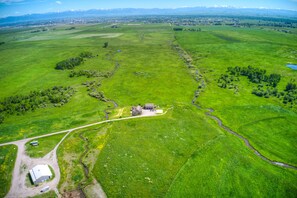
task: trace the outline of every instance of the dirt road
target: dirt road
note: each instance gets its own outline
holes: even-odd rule
[[[17,158],[15,164],[15,168],[13,173],[11,189],[10,190],[6,197],[12,198],[21,197],[33,196],[39,194],[42,188],[46,186],[49,186],[51,190],[55,190],[56,193],[58,189],[56,189],[60,179],[60,171],[57,160],[56,151],[61,142],[65,139],[70,132],[68,132],[56,146],[52,151],[42,158],[38,158],[34,159],[26,155],[25,150],[25,145],[27,141],[25,140],[20,141],[15,144],[18,148]],[[54,179],[48,182],[42,184],[37,187],[31,186],[26,186],[29,184],[26,181],[29,170],[39,164],[46,164],[52,167],[55,171],[55,175]]]
[[[48,134],[25,139],[11,142],[5,143],[0,144],[2,146],[13,144],[17,146],[18,150],[12,178],[12,182],[10,190],[6,196],[8,198],[19,198],[38,195],[43,187],[49,186],[51,190],[54,190],[58,196],[60,196],[57,187],[60,180],[60,171],[58,163],[57,154],[57,149],[66,137],[72,132],[80,129],[87,128],[93,126],[111,122],[141,118],[145,117],[160,116],[165,115],[169,109],[162,114],[155,114],[143,115],[131,117],[108,120],[103,121],[74,128]],[[40,138],[45,137],[53,136],[54,135],[61,134],[65,132],[65,136],[61,140],[55,147],[55,148],[42,158],[31,158],[26,155],[25,148],[25,144],[29,141]],[[30,169],[39,164],[47,164],[51,166],[55,172],[55,178],[48,182],[43,183],[37,187],[33,186],[30,187],[26,186],[26,177]],[[105,195],[102,189],[102,197],[106,196]]]

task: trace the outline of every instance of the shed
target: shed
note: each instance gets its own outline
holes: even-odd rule
[[[34,167],[29,171],[32,181],[35,185],[40,183],[44,182],[52,177],[52,174],[50,169],[48,165],[37,165]]]
[[[148,103],[144,105],[144,109],[149,110],[153,110],[155,107],[153,103]]]

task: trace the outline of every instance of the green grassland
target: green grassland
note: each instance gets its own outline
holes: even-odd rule
[[[202,112],[197,112],[194,106],[176,106],[176,107],[164,117],[160,118],[152,118],[114,123],[108,135],[107,143],[100,154],[95,166],[93,172],[97,179],[102,185],[108,196],[114,197],[118,196],[139,197],[161,197],[165,195],[172,181],[179,170],[192,154],[196,150],[201,148],[223,135],[222,132],[210,125],[211,120],[204,117]]]
[[[78,137],[78,133],[74,133],[76,134],[73,134],[64,141],[60,146],[57,151],[58,159],[59,164],[61,173],[60,186],[60,188],[61,192],[65,192],[67,190],[72,190],[77,188],[79,182],[84,178],[83,171],[82,167],[80,167],[79,160],[80,156],[82,153],[84,148],[83,145],[83,141]]]
[[[54,191],[50,191],[45,193],[32,197],[33,198],[56,198],[57,196],[55,192]]]
[[[4,197],[8,192],[9,191],[12,177],[12,172],[14,167],[14,163],[16,158],[17,152],[17,147],[14,145],[7,145],[9,146],[4,146],[0,147],[0,181],[1,185],[0,192],[0,197]]]
[[[243,143],[235,137],[228,134],[225,136],[221,136],[202,148],[196,151],[178,173],[167,193],[166,197],[194,197],[195,195],[199,195],[199,197],[295,197],[297,192],[296,177],[296,171],[289,171],[282,168],[273,166],[262,160],[247,148],[245,147]]]
[[[60,146],[58,150],[58,159],[61,172],[61,178],[59,186],[59,190],[62,192],[71,191],[76,189],[79,187],[83,188],[90,184],[94,178],[91,171],[93,168],[99,153],[103,147],[105,143],[107,136],[108,125],[103,126],[97,126],[86,129],[83,129],[70,134]],[[82,164],[80,162],[80,158],[82,158],[82,162],[88,166],[89,170],[88,178],[85,176]],[[84,141],[80,136],[88,138],[88,142]],[[86,150],[86,146],[88,146],[88,151]],[[87,152],[84,154],[85,150]]]
[[[121,65],[111,78],[98,79],[102,84],[99,88],[107,98],[116,101],[126,116],[131,106],[151,102],[156,104],[165,110],[172,107],[165,116],[117,122],[74,132],[68,136],[58,149],[58,156],[61,173],[59,188],[61,192],[72,190],[89,184],[94,177],[102,186],[108,197],[142,197],[225,196],[295,197],[297,190],[297,171],[277,167],[264,161],[247,148],[242,141],[219,128],[216,122],[204,114],[206,108],[213,108],[215,115],[222,119],[223,123],[250,140],[251,144],[268,158],[292,164],[297,164],[296,154],[297,110],[283,104],[275,98],[261,98],[251,94],[253,86],[246,78],[240,78],[238,94],[231,90],[218,87],[217,80],[229,66],[252,66],[266,69],[268,73],[277,73],[282,75],[282,79],[277,88],[284,89],[288,81],[296,78],[296,72],[285,67],[286,62],[296,62],[297,45],[293,43],[297,36],[293,34],[286,34],[267,29],[201,26],[202,32],[174,32],[168,24],[144,24],[136,26],[121,24],[119,28],[111,28],[106,24],[102,25],[78,26],[73,30],[64,30],[69,27],[60,26],[45,32],[31,33],[32,29],[3,31],[0,36],[7,44],[0,46],[0,58],[4,60],[0,67],[1,92],[6,93],[2,97],[28,93],[33,90],[48,88],[58,85],[74,87],[77,91],[68,103],[59,108],[44,108],[18,116],[9,116],[0,126],[1,142],[65,129],[105,119],[103,111],[110,103],[104,103],[88,96],[87,88],[80,84],[93,80],[85,77],[68,78],[70,71],[59,71],[54,69],[56,62],[77,56],[83,51],[89,51],[98,56],[87,60],[74,70],[112,71],[116,60]],[[195,81],[190,71],[172,44],[178,44],[192,56],[193,63],[205,79],[206,85],[196,102],[202,109],[196,108],[191,102],[199,83]],[[80,157],[89,169],[89,178],[86,178],[80,161]],[[104,42],[110,43],[106,49],[102,48]],[[91,150],[84,154],[87,144]],[[112,117],[116,117],[118,110],[114,110]]]
[[[36,139],[30,141],[25,144],[26,150],[26,154],[31,157],[36,158],[44,157],[45,155],[55,148],[55,147],[66,134],[67,133],[62,133],[64,134],[60,134],[52,136]],[[38,141],[39,145],[37,146],[33,146],[29,143],[33,141]]]
[[[217,81],[221,74],[225,74],[227,67],[242,66],[247,66],[249,65],[267,70],[267,73],[276,73],[282,76],[281,81],[277,87],[280,90],[284,90],[287,83],[291,80],[297,80],[296,71],[286,67],[286,64],[290,62],[296,62],[296,56],[297,46],[293,41],[297,39],[297,34],[288,34],[267,30],[225,27],[223,28],[213,27],[201,27],[202,32],[180,32],[176,33],[177,41],[184,49],[188,51],[194,60],[195,65],[202,71],[207,82],[207,87],[198,100],[199,105],[205,108],[213,108],[216,114],[222,119],[224,124],[230,127],[249,139],[253,146],[266,156],[272,159],[297,165],[297,159],[295,153],[297,148],[295,142],[296,142],[297,122],[297,111],[296,106],[286,106],[276,99],[272,98],[264,99],[251,94],[253,86],[247,79],[241,78],[239,84],[239,91],[236,95],[233,90],[222,89],[217,86]]]
[[[145,102],[153,102],[164,108],[174,106],[165,116],[161,117],[119,122],[109,125],[104,145],[101,138],[96,141],[92,135],[101,134],[102,128],[96,128],[83,131],[83,135],[96,144],[101,146],[91,148],[100,153],[95,165],[91,164],[92,173],[103,187],[108,196],[113,197],[124,196],[153,197],[172,196],[180,197],[185,195],[218,196],[261,196],[272,195],[294,197],[297,188],[296,184],[296,172],[271,165],[255,155],[246,147],[242,141],[218,128],[217,124],[205,115],[203,110],[199,110],[190,104],[197,86],[185,65],[171,45],[174,34],[167,26],[160,26],[143,25],[135,27],[122,27],[117,31],[124,32],[123,36],[117,37],[113,47],[122,50],[118,58],[122,65],[112,79],[104,81],[101,88],[107,97],[117,101],[121,108]],[[215,109],[215,113],[229,126],[232,119],[242,127],[244,122],[259,121],[260,115],[270,118],[282,113],[291,118],[295,117],[294,111],[283,106],[277,101],[257,97],[250,94],[252,89],[247,80],[241,79],[240,92],[236,95],[230,90],[220,89],[215,83],[220,74],[224,72],[230,63],[225,63],[226,59],[219,59],[222,63],[211,67],[198,64],[201,60],[208,59],[213,60],[209,49],[204,52],[196,50],[203,44],[194,45],[196,41],[214,43],[208,47],[216,48],[222,43],[228,45],[227,36],[214,37],[199,32],[191,33],[184,32],[176,34],[177,40],[192,55],[196,65],[206,79],[207,86],[201,96],[197,101],[202,107],[211,107]],[[77,187],[80,182],[84,181],[84,172],[78,161],[79,157],[83,152],[85,143],[79,138],[79,133],[75,133],[67,138],[59,150],[59,156],[62,173],[61,190],[71,190]],[[289,154],[282,153],[278,159],[293,159],[294,139],[281,135],[274,139],[281,139],[288,147],[279,146]],[[221,114],[224,103],[230,110],[230,114],[234,116],[228,123]],[[251,30],[251,34],[246,30],[244,37],[247,48],[249,40],[254,40],[254,35],[260,30]],[[287,75],[284,79],[292,78],[294,74],[283,65],[282,75]],[[238,37],[239,33],[228,28],[216,29],[221,34],[228,34],[233,31]],[[251,109],[252,113],[243,111],[237,112],[231,108],[239,109],[240,106]],[[273,156],[269,152],[274,143],[266,140],[270,147],[265,146],[268,156]],[[294,133],[294,124],[287,128],[290,134]],[[187,48],[186,41],[188,45],[196,48],[192,51]],[[236,43],[241,43],[240,38],[236,38]],[[285,86],[285,82],[281,82],[280,86]],[[239,60],[235,65],[242,65]],[[67,167],[72,173],[66,172]],[[265,53],[258,49],[258,53]],[[271,72],[277,70],[266,69]],[[249,108],[245,104],[250,102]]]
[[[23,138],[61,130],[104,119],[103,109],[108,105],[88,96],[87,88],[81,84],[84,82],[94,80],[84,77],[68,78],[70,71],[59,71],[54,69],[56,63],[68,58],[78,56],[82,51],[91,51],[95,57],[90,59],[74,70],[94,70],[102,72],[111,71],[114,67],[117,54],[111,59],[109,54],[113,54],[117,49],[110,48],[105,50],[101,47],[105,41],[111,40],[114,38],[104,39],[96,37],[81,39],[71,39],[72,34],[79,35],[67,30],[66,31],[65,27],[38,34],[53,35],[60,34],[64,39],[51,39],[39,41],[28,41],[16,40],[18,41],[9,40],[11,36],[18,38],[37,36],[32,34],[27,30],[15,32],[11,31],[0,35],[8,40],[6,45],[2,45],[0,56],[2,63],[0,67],[1,98],[21,94],[25,95],[33,91],[43,90],[55,86],[71,86],[75,88],[76,92],[67,104],[60,108],[46,108],[27,113],[23,116],[10,116],[5,119],[4,123],[0,125],[1,136],[0,142]],[[77,30],[84,31],[88,30],[88,27],[77,27]],[[90,26],[91,32],[94,27]],[[101,28],[98,25],[97,31]]]

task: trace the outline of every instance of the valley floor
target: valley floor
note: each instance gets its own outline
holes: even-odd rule
[[[296,72],[285,67],[286,63],[296,61],[297,44],[291,41],[297,40],[297,35],[295,31],[289,34],[268,28],[242,28],[227,26],[215,26],[203,25],[195,27],[197,31],[175,31],[170,24],[144,24],[133,26],[124,23],[113,29],[108,24],[78,25],[70,31],[68,26],[59,26],[44,32],[31,33],[37,28],[26,28],[18,30],[0,30],[0,39],[7,41],[0,48],[0,57],[3,62],[0,67],[1,100],[17,95],[24,96],[7,99],[2,105],[22,105],[29,108],[32,101],[18,101],[30,97],[39,100],[52,101],[35,109],[20,113],[7,113],[0,127],[1,156],[0,161],[0,175],[12,175],[12,187],[7,196],[34,196],[44,185],[49,185],[62,195],[78,190],[89,197],[96,196],[93,187],[100,183],[107,197],[231,197],[295,197],[297,193],[297,161],[296,150],[297,115],[296,102],[283,103],[287,85],[297,81]],[[57,172],[53,180],[31,190],[25,187],[24,175],[34,164],[47,161]],[[265,75],[275,74],[282,76],[273,91],[263,80],[262,85],[253,82],[246,76],[231,76],[227,69],[237,67],[243,68],[250,66],[259,70],[265,70]],[[159,116],[137,117],[130,117],[132,106],[142,105],[147,103],[152,103],[167,111]],[[63,61],[82,55],[91,54],[79,65],[69,70],[56,70],[55,65]],[[40,139],[39,150],[29,147],[27,141]],[[13,173],[10,159],[4,157],[17,155]],[[265,89],[265,97],[260,97],[252,93],[256,90]],[[8,143],[18,145],[18,150],[8,147]],[[15,192],[19,185],[23,186],[24,191]],[[4,182],[9,187],[10,178],[6,178]],[[294,90],[287,95],[294,97]],[[10,110],[21,110],[10,106]],[[274,96],[274,92],[280,93],[278,97]],[[227,86],[222,86],[222,78]],[[54,133],[47,133],[50,131],[61,131]]]

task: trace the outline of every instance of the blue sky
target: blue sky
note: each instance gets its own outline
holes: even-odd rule
[[[78,10],[99,9],[122,8],[171,8],[188,7],[205,6],[209,7],[218,6],[230,6],[234,7],[255,8],[269,8],[278,9],[297,10],[297,0],[0,0],[0,17],[37,13],[56,12],[70,10]]]

